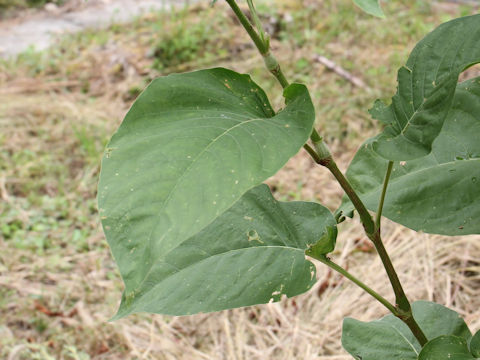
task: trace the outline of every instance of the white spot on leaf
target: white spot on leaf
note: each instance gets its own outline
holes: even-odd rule
[[[247,232],[247,237],[249,242],[253,241],[257,241],[262,244],[264,243],[260,238],[256,230],[251,230]]]

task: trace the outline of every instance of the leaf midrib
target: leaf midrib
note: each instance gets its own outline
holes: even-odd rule
[[[395,138],[401,136],[405,137],[405,139],[409,140],[404,134],[410,124],[412,120],[418,112],[422,111],[423,107],[426,102],[425,93],[425,78],[423,80],[421,90],[422,88],[422,94],[423,102],[415,109],[414,105],[415,103],[415,98],[413,90],[413,84],[414,78],[413,76],[417,61],[418,55],[417,53],[413,65],[410,69],[407,65],[403,66],[405,68],[411,73],[410,82],[411,96],[409,100],[412,101],[414,112],[411,117],[407,117],[407,122],[399,134],[392,138]],[[464,44],[463,42],[459,42],[458,46],[455,51],[455,56],[450,64],[450,75],[454,70],[452,69],[456,62],[457,56]],[[442,56],[441,60],[437,64],[437,68],[435,71],[435,79],[438,80],[438,72],[440,67],[445,59],[449,53],[445,51]],[[400,104],[405,114],[403,107],[403,103],[404,102],[400,101],[401,97],[399,91]],[[396,112],[393,108],[393,113],[395,116],[395,120],[399,123],[396,117]],[[433,91],[431,91],[428,98],[429,99]],[[433,88],[435,89],[438,86],[442,86],[439,84]],[[445,78],[449,78],[446,75]]]
[[[412,349],[418,357],[419,354],[413,344],[407,339],[403,333],[394,326],[390,324],[388,324],[393,330],[399,334]]]
[[[210,148],[216,141],[234,129],[243,125],[254,121],[265,120],[264,118],[257,118],[241,122],[229,128],[212,140],[192,161],[189,166],[185,168],[183,172],[178,179],[178,180],[169,192],[161,207],[162,210],[164,211],[172,197],[179,184],[192,167],[200,157],[200,156],[204,154],[206,150]],[[137,291],[143,284],[150,274],[155,265],[158,264],[159,260],[153,262],[146,274],[143,280],[134,291]],[[151,236],[156,229],[159,223],[152,227],[146,241],[149,243],[151,240]],[[159,242],[163,241],[168,233],[168,231],[165,231],[163,236],[158,240]],[[171,229],[172,227],[168,228]]]
[[[244,247],[237,249],[231,249],[227,251],[222,252],[203,258],[182,268],[176,272],[164,278],[139,296],[135,295],[137,300],[143,297],[149,293],[153,291],[165,281],[171,277],[194,266],[196,266],[204,262],[213,258],[226,255],[230,253],[245,251],[256,249],[256,250],[263,249],[269,249],[276,248],[284,250],[297,251],[304,253],[306,249],[301,249],[288,246],[284,246],[274,245],[276,246],[268,245],[258,246]],[[142,282],[134,291],[135,294],[141,287],[147,278],[149,274],[148,273]],[[159,260],[154,263],[156,265],[164,261]],[[166,264],[171,265],[171,264],[165,262]]]

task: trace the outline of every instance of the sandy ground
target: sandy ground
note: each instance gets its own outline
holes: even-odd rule
[[[49,47],[55,37],[61,34],[80,31],[84,29],[105,27],[115,22],[125,22],[148,11],[164,9],[173,6],[181,6],[195,1],[193,0],[74,0],[59,8],[53,4],[47,4],[43,10],[32,15],[28,15],[0,22],[0,57],[6,58],[14,56],[29,49],[42,50]]]

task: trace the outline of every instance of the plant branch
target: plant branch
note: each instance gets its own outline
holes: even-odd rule
[[[387,300],[375,291],[369,287],[350,273],[339,265],[330,260],[329,258],[324,255],[320,256],[314,256],[307,252],[307,256],[308,255],[323,263],[332,269],[336,271],[354,283],[377,300],[396,316],[397,316],[398,312],[394,305]]]
[[[268,53],[264,55],[263,56],[264,62],[267,68],[275,77],[284,89],[288,87],[289,83],[284,74],[277,60],[272,54],[269,50]]]
[[[328,148],[319,134],[313,129],[310,137],[314,146],[314,149],[307,144],[303,145],[305,149],[317,163],[328,168],[338,181],[358,212],[367,236],[372,240],[383,263],[395,293],[396,299],[396,306],[394,306],[359,280],[354,277],[345,270],[332,262],[325,257],[321,259],[314,257],[331,267],[355,283],[379,301],[390,310],[393,314],[401,319],[410,329],[422,346],[428,341],[413,317],[410,304],[406,296],[390,259],[383,245],[380,235],[380,231],[376,228],[374,220],[357,194],[349,182],[343,174],[338,168]],[[266,67],[276,78],[283,88],[286,88],[289,84],[276,58],[270,53],[269,44],[269,40],[265,38],[264,34],[259,35],[253,26],[234,0],[225,0],[231,8],[251,38],[264,60]],[[263,32],[258,16],[251,0],[247,1],[255,22],[258,22],[257,26],[257,30]],[[385,188],[389,184],[384,184]]]
[[[425,335],[413,317],[411,306],[402,286],[391,260],[383,244],[380,233],[380,229],[378,229],[372,234],[368,235],[372,241],[387,273],[390,282],[394,291],[396,306],[398,314],[395,315],[402,320],[410,329],[422,346],[428,341]]]
[[[347,179],[339,169],[336,163],[331,155],[323,158],[320,164],[324,166],[329,169],[341,186],[351,201],[355,208],[359,214],[362,224],[368,236],[372,235],[375,231],[375,226],[372,218],[362,201],[357,194]],[[318,148],[319,144],[315,147]]]
[[[266,35],[264,30],[262,24],[252,0],[247,0],[247,2],[253,21],[261,39],[265,44],[267,42],[265,34]]]
[[[234,0],[226,0],[226,1],[233,11],[247,32],[262,56],[267,69],[274,75],[283,88],[286,88],[289,84],[277,60],[270,51],[269,38],[265,38],[264,34],[259,35],[253,26]],[[249,7],[251,11],[253,8],[252,18],[260,23],[252,2],[251,6]],[[260,24],[258,31],[263,32]],[[249,1],[249,5],[250,5],[251,1]]]
[[[376,218],[375,225],[377,229],[380,229],[381,225],[381,219],[384,203],[385,198],[388,185],[392,170],[393,166],[393,161],[389,161],[387,169],[384,180],[382,192],[379,203],[378,208],[376,215]]]
[[[318,156],[320,159],[319,164],[327,168],[334,176],[351,201],[357,211],[358,212],[367,235],[375,233],[375,228],[373,220],[370,214],[361,200],[347,179],[339,169],[323,139],[315,130],[311,136],[311,138]]]
[[[262,56],[268,52],[268,48],[264,45],[266,45],[262,40],[255,30],[253,26],[234,0],[226,0],[226,1],[233,11],[240,22],[247,32],[259,51],[262,55]]]
[[[316,163],[320,163],[321,159],[315,150],[308,144],[304,144],[304,149],[306,150]]]
[[[404,291],[392,262],[383,244],[380,233],[380,228],[377,228],[370,214],[360,198],[344,175],[339,169],[336,163],[333,159],[322,139],[319,140],[313,133],[312,136],[317,154],[320,159],[319,164],[327,167],[337,180],[353,204],[359,215],[366,233],[369,238],[373,243],[382,262],[386,271],[394,292],[396,301],[396,311],[392,313],[403,321],[410,329],[422,346],[428,341],[413,317],[410,303]]]

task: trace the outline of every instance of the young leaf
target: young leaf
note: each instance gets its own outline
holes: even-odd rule
[[[153,244],[146,250],[152,253],[151,269],[145,278],[136,286],[127,285],[122,299],[122,303],[116,318],[140,311],[165,314],[180,315],[214,311],[277,301],[284,295],[291,297],[307,291],[315,282],[315,266],[305,259],[305,250],[325,236],[328,228],[335,227],[335,219],[328,209],[316,203],[298,202],[276,202],[266,185],[260,185],[247,192],[238,202],[204,229],[166,254],[158,250]],[[327,241],[334,242],[334,238]],[[128,248],[124,250],[128,255]]]
[[[480,329],[473,337],[471,340],[470,345],[470,350],[473,356],[474,355],[476,357],[480,357]]]
[[[202,229],[235,203],[244,193],[278,171],[306,142],[312,130],[314,118],[314,110],[306,86],[292,83],[284,92],[286,107],[275,115],[264,92],[248,77],[223,68],[217,68],[189,73],[169,75],[153,81],[136,101],[108,145],[103,159],[98,192],[98,202],[104,231],[128,289],[137,289],[153,271],[152,267],[160,254],[166,254]]]
[[[480,150],[478,138],[480,134],[480,78],[477,78],[458,84],[452,108],[439,135],[432,144],[432,153],[425,157],[395,164],[386,197],[383,214],[390,219],[417,231],[449,235],[468,234],[480,234]],[[374,212],[377,208],[387,164],[386,160],[376,154],[367,143],[361,147],[349,167],[347,177],[368,208]],[[349,199],[345,199],[339,210],[347,214],[353,209]]]
[[[405,66],[398,71],[398,87],[396,95],[392,99],[392,104],[387,107],[378,101],[371,112],[374,117],[387,124],[385,130],[371,141],[371,145],[376,153],[388,160],[409,160],[425,156],[430,153],[433,141],[439,134],[452,103],[459,74],[467,68],[480,61],[480,14],[453,20],[441,25],[419,42],[412,52]]]
[[[382,18],[386,17],[385,16],[380,6],[379,1],[380,0],[354,0],[354,3],[364,11],[369,14],[372,15]]]
[[[358,359],[367,360],[389,359],[394,360],[416,360],[422,348],[407,326],[399,319],[392,315],[388,315],[381,319],[370,322],[363,322],[349,318],[344,319],[342,337],[342,345],[351,355]],[[418,301],[411,304],[414,317],[427,338],[434,338],[443,335],[454,335],[467,341],[471,338],[471,334],[463,319],[454,311],[435,303],[424,301]]]
[[[325,231],[321,238],[314,244],[312,244],[306,252],[306,254],[315,258],[320,257],[318,256],[326,255],[333,251],[336,243],[337,233],[336,220],[334,224],[331,222],[324,224]]]
[[[477,359],[469,352],[466,340],[456,336],[451,335],[445,336],[445,335],[436,338],[428,342],[424,347],[418,356],[418,360],[473,360]]]

